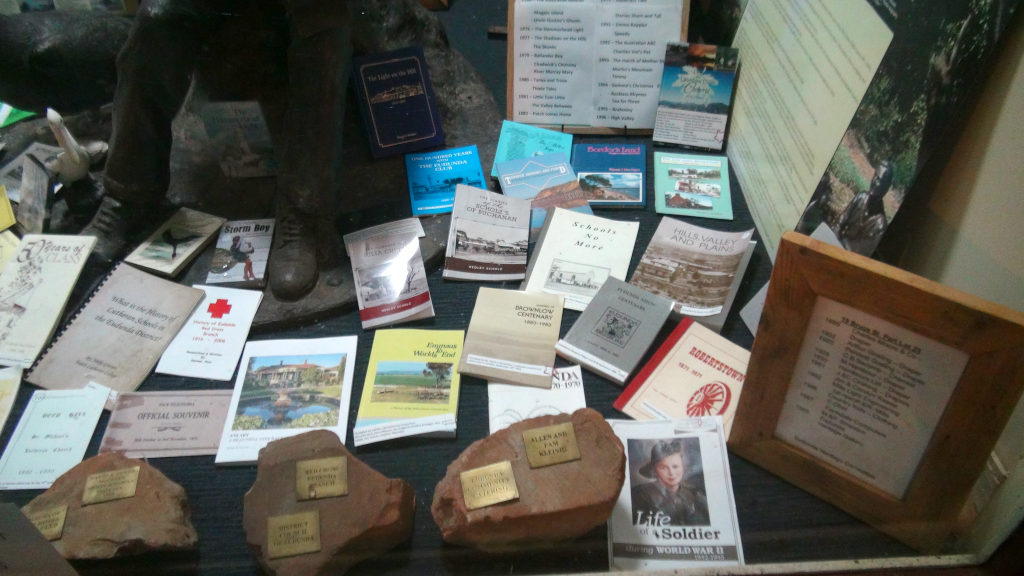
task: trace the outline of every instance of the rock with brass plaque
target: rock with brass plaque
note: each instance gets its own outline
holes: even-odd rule
[[[85,460],[57,479],[50,488],[25,505],[22,510],[65,558],[76,560],[97,560],[156,551],[177,551],[194,549],[198,538],[190,519],[190,510],[184,489],[150,465],[140,460],[126,458],[117,452],[109,452]]]
[[[256,480],[244,497],[243,522],[247,544],[266,573],[292,575],[341,574],[358,562],[383,553],[409,538],[412,532],[415,497],[414,488],[403,480],[387,478],[354,457],[334,433],[326,430],[316,430],[271,442],[259,452]]]
[[[470,445],[448,468],[445,478],[436,486],[431,510],[446,542],[496,552],[546,546],[575,538],[605,522],[611,513],[625,478],[625,454],[621,443],[599,413],[585,408],[572,413],[536,417],[512,425]],[[465,473],[506,461],[511,470],[519,498],[475,508],[466,494]],[[496,493],[503,487],[492,473],[483,484]],[[530,461],[531,444],[541,461],[535,468]],[[573,443],[578,455],[569,459]]]
[[[466,508],[472,510],[518,499],[519,495],[513,470],[510,461],[506,460],[459,473]]]

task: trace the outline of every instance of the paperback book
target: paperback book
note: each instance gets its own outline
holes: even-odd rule
[[[489,381],[487,387],[489,422],[489,433],[493,434],[515,423],[534,417],[564,413],[569,414],[586,407],[586,403],[580,366],[555,367],[550,389],[538,388]]]
[[[702,155],[704,156],[656,151],[654,157],[654,183],[656,212],[663,214],[733,220],[732,202],[729,181],[727,156]]]
[[[548,213],[555,206],[586,214],[593,214],[588,201],[588,197],[580,185],[565,153],[556,152],[524,159],[516,159],[496,164],[499,181],[503,192],[506,196],[531,199],[530,242],[536,241]]]
[[[447,243],[443,275],[444,279],[497,281],[510,280],[523,280],[527,262],[530,210],[530,203],[528,199],[515,198],[460,184],[456,189],[456,194]]]
[[[547,388],[551,388],[555,354],[554,348],[559,333],[562,311],[562,297],[551,294],[537,294],[481,287],[478,292],[459,365],[462,374],[499,382]]]
[[[247,342],[238,372],[215,460],[216,464],[248,464],[257,462],[259,450],[272,441],[316,429],[331,430],[345,443],[357,343],[356,335],[326,338]]]
[[[219,164],[224,175],[233,178],[250,178],[272,176],[276,171],[276,163],[271,136],[258,101],[230,101],[228,102],[208,102],[202,108],[200,115],[209,138],[214,142]]]
[[[485,182],[476,145],[422,153],[406,154],[405,159],[413,216],[448,213],[452,211],[456,186],[462,184],[479,188],[485,188]]]
[[[610,276],[602,286],[563,339],[557,342],[556,351],[560,356],[577,363],[619,384],[625,383],[657,336],[671,312],[673,305],[671,300],[652,294],[640,288]]]
[[[166,277],[176,277],[212,240],[224,223],[226,219],[183,207],[125,258],[125,262]]]
[[[735,411],[741,393],[750,356],[748,351],[689,318],[684,318],[673,330],[644,367],[614,403],[615,408],[638,420],[718,416],[722,418],[725,437],[729,436]]]
[[[238,220],[226,222],[222,227],[216,243],[206,280],[207,284],[216,284],[242,288],[263,288],[266,284],[265,274],[274,233],[275,219],[258,219],[256,220]]]
[[[646,204],[645,186],[646,148],[643,144],[613,143],[604,144],[592,143],[580,143],[573,146],[572,167],[591,207],[596,208],[643,208]]]
[[[368,329],[396,323],[435,317],[418,238],[424,234],[418,219],[411,218],[383,224],[345,235],[344,241],[352,266],[362,328]]]
[[[532,293],[543,292],[563,296],[566,308],[582,311],[609,277],[625,279],[639,227],[639,222],[625,222],[555,208],[546,219],[527,269],[526,278],[521,287],[523,291]]]
[[[570,154],[573,140],[573,134],[543,128],[527,124],[503,120],[496,149],[495,156],[490,175],[495,178],[499,177],[497,167],[500,163],[512,160],[525,159],[538,156],[556,153]]]
[[[380,330],[375,333],[353,435],[354,444],[358,446],[407,436],[455,437],[460,380],[458,364],[465,334],[462,330],[397,330]]]
[[[405,153],[443,145],[445,139],[425,56],[420,46],[411,46],[388,52],[353,57],[353,73],[357,95],[372,154],[376,158]]]
[[[721,152],[724,146],[739,58],[738,50],[732,47],[668,42],[666,49],[660,94],[656,113],[653,137],[655,143],[672,144]]]

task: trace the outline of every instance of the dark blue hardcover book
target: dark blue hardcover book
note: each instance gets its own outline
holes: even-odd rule
[[[448,213],[453,209],[456,186],[460,184],[486,189],[486,185],[476,145],[421,153],[407,154],[405,158],[413,216]]]
[[[571,163],[581,187],[587,195],[591,208],[616,207],[644,207],[646,203],[646,150],[644,144],[616,143],[579,143],[574,145]]]
[[[444,145],[444,135],[428,70],[422,48],[417,45],[392,51],[353,58],[353,76],[372,155],[378,158]]]

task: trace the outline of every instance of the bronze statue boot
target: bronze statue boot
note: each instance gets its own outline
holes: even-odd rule
[[[108,195],[104,195],[100,201],[99,206],[89,223],[80,231],[79,235],[89,235],[97,237],[97,242],[92,252],[92,256],[105,264],[110,265],[124,256],[128,248],[128,237],[139,232],[147,224],[147,214],[152,212],[145,209],[144,205],[120,201]]]
[[[300,299],[315,287],[319,274],[317,240],[317,218],[313,216],[303,215],[287,200],[279,200],[278,205],[277,225],[268,264],[268,278],[270,287],[275,297],[281,300],[292,301]]]

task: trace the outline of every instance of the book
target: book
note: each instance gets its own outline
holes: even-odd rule
[[[443,145],[445,138],[427,63],[421,46],[410,46],[393,51],[353,57],[353,75],[356,93],[374,159]]]
[[[511,160],[526,159],[533,157],[555,153],[563,153],[568,157],[571,151],[573,139],[573,134],[543,128],[527,124],[507,120],[503,120],[501,128],[490,175],[495,178],[499,178],[498,164]]]
[[[639,228],[639,223],[619,221],[555,208],[547,217],[528,265],[527,274],[520,288],[526,292],[544,292],[563,296],[566,308],[582,311],[608,277],[614,277],[624,281]]]
[[[248,342],[245,347],[215,460],[216,464],[248,464],[257,462],[259,450],[271,441],[292,436],[315,429],[326,429],[335,433],[344,445],[346,434],[357,344],[356,335],[313,339],[275,340]]]
[[[266,284],[265,274],[272,242],[275,224],[275,219],[259,219],[255,220],[237,220],[224,223],[217,240],[205,283],[245,288],[263,288]]]
[[[505,196],[531,199],[530,242],[536,241],[548,213],[555,206],[586,214],[592,214],[587,195],[582,189],[570,164],[568,156],[562,152],[554,153],[507,161],[496,165],[500,185]]]
[[[584,388],[580,366],[555,367],[550,389],[538,388],[489,381],[487,387],[489,423],[489,433],[492,434],[513,424],[534,417],[564,413],[571,414],[577,410],[586,407]]]
[[[556,351],[560,356],[577,363],[619,384],[624,384],[658,335],[673,308],[673,302],[613,277],[609,277],[598,291],[568,332],[556,345]]]
[[[167,346],[181,328],[204,295],[204,291],[165,280],[129,266],[119,265],[113,270],[26,376],[26,381],[48,389],[75,389],[94,382],[117,392],[134,391],[148,375]]]
[[[561,296],[550,294],[533,294],[517,291],[481,287],[478,291],[459,364],[461,374],[500,382],[547,388],[551,388],[555,353],[554,348],[559,332],[563,305]]]
[[[723,150],[732,102],[733,89],[739,62],[739,51],[734,47],[689,43],[669,42],[666,47],[664,65],[652,140],[656,143],[673,144],[714,151]]]
[[[130,458],[150,458],[207,455],[216,454],[224,421],[227,415],[232,392],[228,390],[190,390],[182,391],[127,392],[118,394],[99,448],[98,453],[117,451]]]
[[[608,522],[610,568],[614,570],[674,570],[693,567],[714,567],[742,565],[744,560],[725,438],[720,417],[673,420],[630,421],[607,420],[626,449],[627,477]]]
[[[23,237],[15,254],[0,276],[0,364],[27,368],[32,365],[53,334],[72,290],[96,241],[93,236],[39,235],[29,234]]]
[[[375,332],[352,439],[357,447],[372,443],[410,436],[455,437],[460,384],[459,364],[465,333],[461,330],[434,330],[392,329]]]
[[[456,185],[462,184],[484,189],[485,183],[477,147],[472,145],[466,147],[454,148],[430,152],[407,154],[405,159],[413,216],[448,213],[452,211]]]
[[[718,416],[722,418],[725,437],[729,436],[735,411],[741,394],[750,356],[750,352],[689,318],[684,318],[673,330],[638,374],[614,403],[615,408],[638,420]]]
[[[188,208],[182,207],[169,219],[127,256],[124,261],[135,266],[166,277],[173,277],[179,274],[213,238],[224,223],[225,219]]]
[[[0,459],[0,490],[47,489],[61,475],[76,465],[82,460],[102,412],[108,392],[100,388],[72,390],[40,390],[33,393]]]
[[[727,157],[715,155],[696,155],[656,151],[654,157],[654,191],[656,212],[662,214],[732,220],[733,216]]]
[[[447,240],[443,278],[461,280],[520,280],[524,279],[527,261],[530,215],[530,203],[528,199],[515,198],[461,184],[456,187],[455,201]]]
[[[200,115],[208,136],[215,144],[219,164],[224,175],[233,178],[250,178],[271,176],[275,174],[277,165],[271,136],[258,101],[229,101],[227,102],[209,102],[202,106]]]
[[[422,226],[416,218],[410,218],[383,224],[345,235],[344,242],[351,262],[362,327],[367,329],[424,318],[432,318],[434,313],[418,238],[424,234]]]
[[[592,208],[641,208],[646,206],[646,165],[647,161],[645,145],[616,142],[609,143],[580,143],[573,146],[571,163],[581,187],[588,197],[588,201]]]
[[[203,299],[164,351],[156,367],[156,372],[181,376],[226,381],[232,378],[252,323],[263,297],[263,293],[258,291],[211,286],[194,285],[205,293]]]

